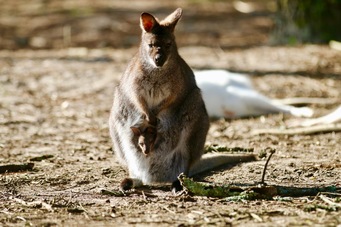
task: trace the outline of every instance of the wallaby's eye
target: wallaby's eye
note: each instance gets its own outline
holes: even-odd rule
[[[167,43],[166,42],[166,47],[169,48],[170,48],[172,44],[171,43],[171,42]]]
[[[150,47],[151,48],[155,45],[151,43],[147,45]]]

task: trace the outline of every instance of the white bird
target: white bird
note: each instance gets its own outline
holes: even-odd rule
[[[201,90],[208,113],[210,117],[222,117],[231,119],[235,118],[256,116],[273,113],[283,113],[301,117],[311,117],[313,113],[312,109],[305,107],[300,108],[282,104],[263,95],[254,89],[250,79],[245,75],[236,73],[232,73],[225,70],[204,70],[194,72],[197,84]]]

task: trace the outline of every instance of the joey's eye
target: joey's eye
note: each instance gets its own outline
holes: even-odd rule
[[[171,42],[167,43],[166,42],[166,46],[167,48],[171,47],[172,43],[171,45]]]
[[[148,44],[149,47],[151,48],[155,45],[151,43],[152,44]]]

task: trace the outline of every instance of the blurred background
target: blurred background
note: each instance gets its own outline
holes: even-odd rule
[[[293,45],[303,43],[326,43],[332,40],[341,41],[341,0],[304,0],[300,1],[288,0],[259,0],[253,1],[211,0],[130,0],[126,1],[110,0],[11,0],[0,0],[0,49],[14,50],[19,49],[49,49],[75,47],[100,48],[126,48],[138,46],[140,32],[139,19],[141,12],[146,11],[162,18],[178,7],[182,7],[184,11],[182,20],[177,27],[177,40],[179,46],[204,46],[224,49],[245,48],[258,45],[288,44]]]

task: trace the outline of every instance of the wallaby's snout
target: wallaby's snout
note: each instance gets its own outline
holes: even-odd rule
[[[172,41],[169,39],[164,40],[155,36],[151,36],[151,38],[147,40],[148,45],[147,52],[147,58],[149,58],[151,62],[152,61],[155,66],[160,68],[165,65],[166,62],[172,53],[170,49],[171,45],[172,45]]]
[[[164,64],[167,58],[166,54],[161,50],[161,47],[158,47],[156,51],[156,53],[153,60],[154,60],[156,66],[158,67],[162,67]]]

